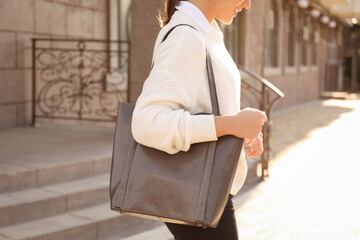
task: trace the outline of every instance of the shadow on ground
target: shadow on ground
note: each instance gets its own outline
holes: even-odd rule
[[[326,127],[338,119],[344,114],[352,112],[356,109],[352,104],[346,104],[352,101],[340,100],[318,100],[308,103],[286,110],[276,112],[272,118],[272,130],[270,142],[271,152],[271,159],[275,160],[278,155],[290,148],[298,142],[308,138],[311,132],[317,129]]]

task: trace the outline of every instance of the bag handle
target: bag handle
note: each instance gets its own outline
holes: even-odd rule
[[[212,112],[215,116],[219,116],[220,115],[218,102],[216,89],[215,82],[215,78],[212,64],[210,55],[207,49],[205,49],[206,51],[206,63],[208,78],[209,87],[211,100],[212,108]],[[177,27],[180,26],[188,26],[192,28],[197,31],[199,31],[197,29],[192,26],[188,24],[179,24],[174,26],[164,35],[164,36],[160,44],[164,42],[172,31]],[[154,65],[154,63],[153,62],[151,68],[152,69]]]

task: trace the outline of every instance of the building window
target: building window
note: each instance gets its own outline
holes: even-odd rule
[[[307,46],[309,39],[309,27],[307,24],[307,20],[305,15],[302,15],[300,18],[300,45],[301,49],[300,54],[300,62],[302,66],[307,66],[307,56],[308,58],[307,50],[308,50]]]
[[[276,67],[277,65],[276,61],[277,41],[276,37],[277,29],[277,21],[276,16],[277,18],[276,6],[274,2],[275,1],[270,1],[269,11],[268,15],[268,19],[267,40],[267,51],[266,66],[271,67]]]
[[[311,62],[312,66],[317,66],[317,45],[319,42],[320,36],[319,32],[317,28],[317,24],[315,20],[312,20],[311,29]]]
[[[288,18],[286,32],[286,44],[287,49],[286,53],[286,65],[290,67],[296,66],[295,65],[294,61],[295,43],[295,19],[294,10],[295,9],[291,8],[288,14]]]

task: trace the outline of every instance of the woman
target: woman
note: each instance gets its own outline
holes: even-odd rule
[[[240,77],[237,67],[226,49],[223,40],[223,35],[215,19],[226,24],[231,24],[233,19],[243,8],[250,9],[251,0],[190,0],[186,1],[172,0],[165,0],[165,18],[159,17],[160,24],[162,28],[155,43],[153,58],[153,68],[143,87],[143,91],[137,101],[133,115],[132,132],[136,141],[144,145],[164,151],[170,154],[174,154],[180,151],[187,151],[193,143],[213,141],[224,135],[232,135],[245,139],[245,144],[251,146],[247,152],[247,157],[256,157],[262,154],[263,150],[261,128],[267,120],[266,114],[256,109],[248,108],[240,111]],[[236,221],[231,197],[237,193],[242,186],[246,176],[247,168],[244,156],[241,156],[231,189],[228,203],[217,228],[209,229],[166,223],[166,225],[177,240],[204,239],[209,240],[216,239],[229,240],[238,239]],[[212,112],[206,67],[206,50],[209,52],[214,70],[217,94],[221,116],[198,113],[208,113]],[[173,27],[180,24],[189,24],[197,30],[187,26],[178,26],[169,34],[165,41],[161,42],[167,32]]]

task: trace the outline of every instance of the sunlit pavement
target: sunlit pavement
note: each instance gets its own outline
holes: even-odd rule
[[[236,209],[239,235],[242,240],[282,239],[321,240],[335,239],[344,240],[360,239],[360,100],[319,100],[304,104],[292,109],[277,113],[273,118],[272,152],[274,152],[270,167],[270,177],[264,182],[259,183],[241,194],[234,199]]]
[[[273,154],[270,169],[270,177],[266,181],[245,186],[234,199],[240,240],[353,240],[360,239],[360,100],[347,101],[341,100],[318,100],[278,112],[272,117],[273,121],[271,145]],[[147,240],[173,239],[163,223],[158,228],[137,234],[125,240]]]

